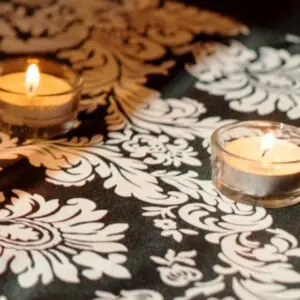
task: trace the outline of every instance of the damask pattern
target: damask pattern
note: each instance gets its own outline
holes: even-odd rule
[[[170,143],[171,138],[162,135],[157,138],[152,135],[135,133],[129,129],[122,132],[114,132],[109,135],[110,139],[103,141],[102,135],[94,136],[90,139],[84,137],[80,138],[75,137],[70,140],[63,139],[46,141],[42,140],[27,141],[19,146],[16,138],[10,138],[2,132],[0,136],[2,140],[1,146],[0,159],[7,160],[15,159],[19,156],[25,156],[33,167],[45,167],[46,180],[54,184],[68,187],[75,186],[82,186],[98,177],[105,179],[104,186],[107,190],[113,188],[116,194],[123,197],[133,196],[137,199],[151,203],[175,204],[188,201],[185,188],[189,181],[197,181],[193,172],[189,172],[185,175],[175,172],[165,174],[165,170],[161,170],[161,165],[178,167],[182,165],[195,166],[201,165],[201,161],[195,157],[198,153],[189,147],[186,139],[176,139]],[[203,144],[207,146],[213,129],[218,125],[226,123],[216,118],[207,118],[200,121],[193,121],[202,131],[195,132],[197,128],[189,128],[187,124],[182,130],[182,136],[187,128],[190,132],[187,138],[194,139],[193,133],[203,138]],[[160,180],[170,185],[171,190],[165,190],[159,185]],[[154,172],[149,172],[149,166],[157,168]],[[179,188],[176,184],[180,179],[183,184]],[[190,113],[188,104],[184,109]],[[181,102],[178,100],[173,100],[174,103]],[[186,114],[182,109],[180,113]],[[190,103],[196,105],[195,101]],[[150,157],[143,158],[149,154]],[[160,99],[161,104],[165,103]]]
[[[190,73],[197,77],[198,81],[196,85],[198,89],[206,91],[214,95],[224,95],[225,99],[230,102],[230,108],[234,110],[247,113],[255,111],[260,115],[267,115],[277,110],[287,114],[288,119],[299,119],[300,115],[300,97],[299,83],[300,57],[298,53],[293,55],[283,49],[276,49],[269,47],[261,47],[258,52],[248,48],[236,41],[232,41],[229,47],[215,42],[208,46],[213,49],[213,53],[204,59],[202,59],[201,48],[194,50],[195,58],[198,64],[186,66]]]
[[[5,56],[36,53],[68,63],[84,77],[85,81],[81,111],[81,125],[67,136],[51,140],[20,140],[0,132],[0,158],[3,163],[0,174],[5,177],[20,161],[40,178],[40,187],[16,189],[1,189],[0,226],[0,283],[10,279],[12,289],[0,288],[1,299],[9,297],[13,290],[28,291],[40,299],[46,296],[48,286],[59,299],[73,298],[101,300],[167,299],[182,300],[192,299],[225,300],[300,299],[300,274],[297,269],[299,265],[300,249],[297,237],[277,225],[276,218],[263,208],[234,203],[216,191],[209,179],[210,136],[215,128],[234,121],[239,115],[242,120],[249,111],[263,116],[281,111],[289,121],[299,118],[299,55],[272,47],[249,48],[237,40],[223,40],[249,33],[247,27],[223,15],[173,1],[143,0],[87,0],[14,0],[0,4],[0,51]],[[184,95],[168,97],[150,85],[155,79],[159,81],[181,65],[179,55],[191,52],[195,59],[186,63],[186,77],[198,81]],[[298,39],[286,36],[285,41],[296,44]],[[199,41],[205,35],[205,42]]]
[[[166,74],[175,63],[175,59],[167,59],[168,53],[192,41],[195,35],[200,33],[233,36],[239,33],[248,33],[248,28],[230,19],[216,13],[187,6],[178,2],[153,0],[131,1],[90,0],[83,2],[79,0],[69,0],[39,1],[16,1],[17,8],[12,4],[3,3],[0,7],[3,16],[1,29],[3,36],[0,46],[0,50],[8,54],[21,53],[57,53],[57,57],[69,61],[74,69],[78,70],[85,79],[84,96],[89,99],[82,103],[82,110],[93,111],[100,105],[109,104],[107,120],[111,128],[119,129],[129,121],[133,123],[138,123],[139,119],[132,116],[136,106],[149,105],[151,95],[157,95],[157,92],[144,86],[148,76],[154,74]],[[25,41],[18,36],[18,31],[25,35],[30,34],[31,38]],[[148,121],[150,116],[146,112],[144,122]],[[32,7],[38,8],[31,15]],[[117,109],[121,105],[122,110]]]
[[[107,210],[97,210],[95,203],[87,199],[74,198],[68,200],[65,205],[60,205],[58,199],[46,200],[40,195],[31,195],[20,190],[16,190],[10,204],[5,205],[5,208],[0,209],[0,239],[1,254],[0,261],[0,274],[4,273],[8,268],[17,276],[19,284],[24,288],[34,286],[39,281],[46,285],[53,281],[55,277],[60,280],[70,283],[79,283],[81,276],[94,280],[101,278],[104,274],[117,278],[130,278],[130,272],[122,265],[126,260],[126,256],[118,252],[126,252],[127,248],[122,244],[118,242],[124,235],[124,231],[128,228],[127,224],[118,223],[105,226],[100,220],[107,214]],[[77,267],[80,266],[81,272]]]
[[[296,238],[284,230],[270,227],[274,221],[264,208],[257,208],[242,204],[237,204],[223,196],[213,189],[210,182],[205,182],[206,189],[202,195],[203,202],[189,203],[174,207],[165,207],[158,212],[163,216],[172,210],[172,218],[180,219],[193,226],[205,233],[205,239],[210,243],[220,245],[221,250],[218,254],[218,261],[211,267],[217,276],[211,281],[203,281],[203,272],[195,267],[196,263],[194,259],[197,254],[196,250],[181,252],[177,254],[170,248],[164,257],[151,256],[151,260],[158,265],[157,269],[163,282],[169,286],[178,287],[187,287],[183,297],[176,297],[176,300],[193,299],[202,295],[209,296],[216,295],[228,288],[225,282],[230,282],[234,295],[239,299],[298,299],[300,294],[300,288],[289,288],[289,284],[300,284],[300,273],[294,269],[290,261],[293,257],[297,259],[300,255],[300,248]],[[268,238],[263,243],[252,237],[258,231],[264,231]],[[154,216],[146,213],[145,216]],[[147,206],[144,210],[150,210]],[[155,211],[153,207],[151,212]]]

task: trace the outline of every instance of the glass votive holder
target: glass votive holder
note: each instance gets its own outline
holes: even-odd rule
[[[59,63],[41,58],[17,58],[13,59],[0,61],[0,130],[22,138],[48,138],[62,134],[67,132],[77,124],[77,115],[82,88],[83,81],[79,74],[78,74],[68,67]]]
[[[212,136],[211,142],[212,156],[212,179],[214,184],[218,190],[232,200],[267,207],[282,207],[292,205],[300,201],[300,130],[296,127],[280,123],[264,121],[246,121],[223,126],[215,131]]]

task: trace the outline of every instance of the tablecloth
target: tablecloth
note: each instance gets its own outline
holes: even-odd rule
[[[215,128],[234,121],[251,119],[276,120],[299,126],[300,105],[300,36],[281,30],[268,30],[263,27],[242,24],[241,20],[199,7],[197,3],[151,0],[132,1],[88,0],[13,0],[0,2],[0,59],[29,55],[39,55],[70,65],[84,77],[85,81],[79,116],[80,125],[66,135],[50,140],[22,140],[0,131],[0,157],[1,161],[0,192],[0,299],[65,299],[123,300],[202,299],[217,300],[300,299],[299,206],[273,210],[236,203],[220,194],[211,183],[210,150],[210,136]]]

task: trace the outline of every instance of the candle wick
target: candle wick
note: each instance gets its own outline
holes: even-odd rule
[[[262,154],[262,158],[264,158],[264,157],[267,153],[269,150],[267,149],[265,149]]]
[[[28,94],[32,95],[34,92],[34,86],[35,85],[31,84],[29,85],[27,91],[28,89]]]

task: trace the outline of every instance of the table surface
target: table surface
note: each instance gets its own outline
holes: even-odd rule
[[[81,73],[85,80],[79,126],[68,134],[49,141],[37,140],[25,141],[0,133],[1,174],[0,179],[0,299],[71,299],[120,300],[202,299],[217,300],[300,299],[300,271],[299,222],[300,206],[271,210],[234,203],[217,192],[211,183],[210,152],[210,135],[215,128],[234,121],[253,119],[274,120],[300,125],[300,37],[287,31],[252,25],[248,27],[224,15],[176,2],[152,0],[135,1],[13,0],[0,3],[0,58],[37,54],[69,64]]]

